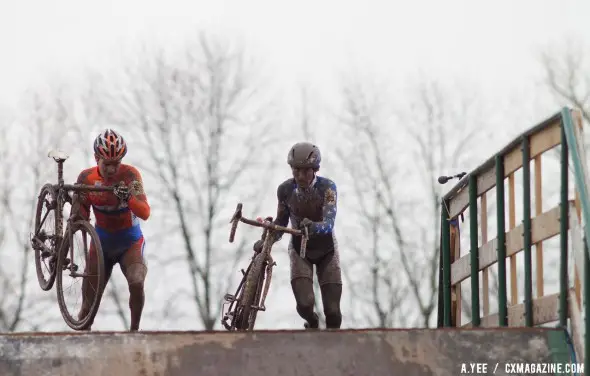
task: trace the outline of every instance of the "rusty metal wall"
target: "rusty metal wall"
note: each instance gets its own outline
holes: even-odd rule
[[[547,335],[552,329],[534,329],[431,330],[376,330],[306,331],[263,331],[251,333],[205,332],[73,333],[25,333],[0,336],[0,376],[40,376],[44,375],[85,376],[240,376],[341,376],[421,375],[458,376],[463,362],[485,362],[492,366],[497,362],[551,362],[551,353]],[[499,367],[495,375],[504,375],[504,367]]]

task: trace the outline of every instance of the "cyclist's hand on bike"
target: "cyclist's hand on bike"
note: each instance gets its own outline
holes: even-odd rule
[[[254,243],[253,249],[256,253],[260,253],[262,251],[264,242],[263,240],[259,240]]]
[[[130,183],[129,188],[129,194],[133,196],[137,196],[145,193],[142,185],[143,184],[138,181],[134,181]]]
[[[314,222],[307,218],[303,218],[299,225],[299,229],[303,231],[306,227],[308,231],[309,234],[311,231],[311,227],[313,223]]]
[[[113,192],[116,197],[122,202],[124,202],[128,201],[130,194],[129,188],[122,182],[120,184],[116,186]]]

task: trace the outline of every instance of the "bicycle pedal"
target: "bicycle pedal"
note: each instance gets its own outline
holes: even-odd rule
[[[242,269],[240,270],[243,276],[247,275],[246,274],[246,271],[245,273],[244,269]]]
[[[231,294],[227,293],[224,296],[224,300],[230,302],[231,302],[235,301],[235,297]]]

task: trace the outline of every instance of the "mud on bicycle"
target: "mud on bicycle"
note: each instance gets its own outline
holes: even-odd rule
[[[105,282],[104,258],[100,241],[96,231],[89,221],[78,216],[71,216],[77,212],[78,194],[84,192],[101,192],[118,190],[119,186],[99,186],[76,184],[65,184],[63,177],[63,164],[69,157],[66,153],[59,151],[50,151],[47,156],[54,159],[58,166],[58,180],[57,184],[48,183],[43,186],[38,194],[33,234],[31,238],[31,244],[34,251],[37,279],[42,290],[49,291],[57,281],[57,289],[58,303],[62,316],[69,327],[75,330],[85,330],[94,318],[99,308],[101,297],[100,293],[96,293],[87,316],[77,318],[77,312],[71,312],[66,305],[64,294],[64,275],[73,279],[94,277],[97,281],[95,288],[101,292]],[[94,243],[97,255],[98,275],[93,277],[83,272],[85,267],[80,267],[76,261],[80,260],[85,263],[87,259],[90,243],[88,239]],[[74,235],[81,234],[84,247],[76,260],[74,252]],[[64,211],[66,204],[70,204],[70,214],[66,220]],[[50,217],[55,221],[46,228],[41,228]],[[66,225],[64,230],[64,219]]]
[[[270,253],[274,242],[274,234],[279,231],[297,236],[302,236],[300,257],[306,258],[306,246],[309,236],[307,228],[300,230],[277,225],[272,222],[272,217],[256,220],[249,219],[242,216],[242,203],[239,203],[230,222],[232,224],[230,232],[229,242],[233,243],[237,226],[239,222],[264,229],[262,234],[263,248],[259,253],[255,252],[247,269],[241,271],[243,275],[235,294],[226,294],[223,299],[222,318],[222,324],[228,331],[239,330],[253,330],[258,311],[266,311],[265,300],[269,290],[272,276],[272,268],[276,265]]]

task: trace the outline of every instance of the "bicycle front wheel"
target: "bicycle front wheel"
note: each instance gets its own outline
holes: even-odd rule
[[[57,265],[57,285],[58,303],[62,316],[69,327],[75,330],[84,330],[91,326],[99,307],[105,284],[105,274],[104,257],[99,237],[92,225],[87,220],[80,220],[71,224],[71,237],[67,229],[59,254]],[[66,293],[78,293],[75,302],[82,302],[81,307],[77,308],[70,307],[66,301]],[[91,244],[94,249],[93,253],[89,252]],[[65,289],[64,284],[68,285]]]
[[[241,310],[240,321],[240,328],[250,330],[254,323],[251,324],[251,313],[259,287],[260,277],[262,273],[266,254],[262,252],[255,256],[251,269],[247,276],[243,292],[240,301]]]
[[[263,269],[259,275],[258,282],[256,287],[254,300],[253,304],[257,307],[261,307],[263,295],[267,289],[267,286],[270,282],[270,273],[269,262],[267,259],[263,264]],[[251,309],[249,316],[249,325],[248,330],[253,330],[259,309]]]

